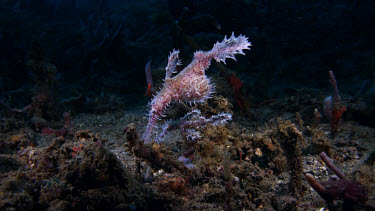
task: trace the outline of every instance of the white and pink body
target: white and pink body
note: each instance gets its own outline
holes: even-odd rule
[[[174,51],[170,54],[167,67],[166,68],[166,77],[162,88],[153,99],[150,103],[151,109],[149,113],[149,119],[147,127],[142,138],[146,142],[152,141],[153,130],[156,126],[157,121],[158,121],[167,107],[172,102],[179,102],[184,101],[190,103],[196,103],[203,102],[210,97],[210,95],[214,92],[213,85],[205,74],[205,70],[209,67],[212,58],[219,62],[224,62],[227,57],[235,60],[235,54],[244,54],[243,50],[250,49],[251,44],[245,36],[241,35],[236,38],[233,33],[231,37],[227,39],[226,36],[221,43],[217,42],[211,50],[206,52],[200,51],[195,52],[192,62],[178,74],[172,77],[176,66],[180,64],[178,55],[179,51]]]

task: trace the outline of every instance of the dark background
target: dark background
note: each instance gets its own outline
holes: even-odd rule
[[[109,109],[119,109],[134,106],[145,105],[149,98],[144,97],[147,86],[144,71],[145,65],[151,58],[155,84],[161,84],[164,73],[160,72],[166,65],[167,57],[173,48],[180,49],[183,64],[188,65],[195,50],[209,50],[215,42],[234,32],[236,36],[242,34],[248,37],[252,44],[252,50],[246,52],[246,56],[237,56],[237,62],[228,62],[226,66],[244,83],[241,91],[244,97],[255,104],[268,99],[279,98],[290,95],[301,89],[309,89],[330,94],[332,90],[328,81],[328,71],[333,69],[342,98],[348,101],[361,100],[369,110],[373,109],[375,96],[375,50],[374,46],[375,24],[375,1],[292,1],[278,0],[272,1],[230,0],[184,1],[160,0],[154,1],[90,0],[32,0],[1,0],[0,8],[0,98],[13,107],[22,107],[30,103],[32,97],[43,92],[42,81],[48,80],[50,84],[43,86],[50,92],[57,104],[61,104],[72,99],[78,99],[74,108],[78,112],[102,112]],[[225,77],[213,67],[206,73],[211,76]],[[51,76],[45,68],[45,64],[56,66]],[[35,67],[35,62],[43,62],[43,67]]]

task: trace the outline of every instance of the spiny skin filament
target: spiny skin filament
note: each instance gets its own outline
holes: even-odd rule
[[[201,103],[208,99],[214,91],[214,86],[210,80],[205,74],[205,70],[209,67],[212,59],[214,59],[218,62],[223,62],[225,65],[226,57],[235,60],[235,54],[244,54],[243,50],[250,50],[251,43],[249,42],[247,37],[240,35],[236,38],[233,33],[228,39],[225,35],[223,42],[217,42],[210,51],[199,51],[195,52],[192,62],[176,75],[172,76],[175,72],[176,66],[181,64],[179,58],[179,51],[173,50],[168,59],[168,64],[166,68],[166,77],[162,88],[153,99],[150,104],[151,108],[149,114],[148,124],[142,138],[146,143],[153,141],[153,131],[159,118],[164,114],[167,107],[171,102],[179,102],[184,101],[188,103]]]

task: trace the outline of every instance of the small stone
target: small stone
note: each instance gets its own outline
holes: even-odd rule
[[[257,157],[262,157],[263,155],[263,154],[260,148],[256,148],[255,151],[255,155],[259,156]]]

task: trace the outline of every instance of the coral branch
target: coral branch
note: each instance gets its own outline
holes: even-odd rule
[[[323,198],[325,197],[325,194],[326,190],[325,192],[324,186],[323,186],[316,181],[314,176],[308,173],[305,176],[305,177],[307,181],[314,190]]]
[[[333,93],[334,101],[336,104],[341,104],[341,100],[339,95],[339,91],[337,85],[335,77],[332,70],[328,72],[330,73],[329,74],[330,80],[329,81],[333,89]]]
[[[345,174],[340,171],[332,162],[330,158],[327,156],[325,152],[323,152],[319,154],[320,157],[330,170],[331,169],[340,179],[344,179],[345,178]]]
[[[332,162],[328,156],[323,152],[320,154],[320,158],[322,159],[329,169],[331,169],[338,177],[334,178],[332,177],[327,181],[319,184],[311,174],[306,174],[305,177],[308,182],[313,189],[328,203],[330,203],[334,200],[343,200],[346,205],[351,207],[347,210],[354,210],[353,206],[358,203],[366,203],[368,200],[368,192],[366,186],[356,182],[349,181],[345,179],[345,174],[340,171]]]
[[[330,120],[331,132],[331,136],[335,136],[338,130],[342,123],[342,121],[341,117],[343,113],[346,109],[346,107],[341,104],[341,101],[335,77],[333,73],[333,71],[329,71],[330,80],[329,80],[331,85],[333,89],[333,98],[330,96],[326,98],[325,98],[323,106],[324,113],[326,117]]]

